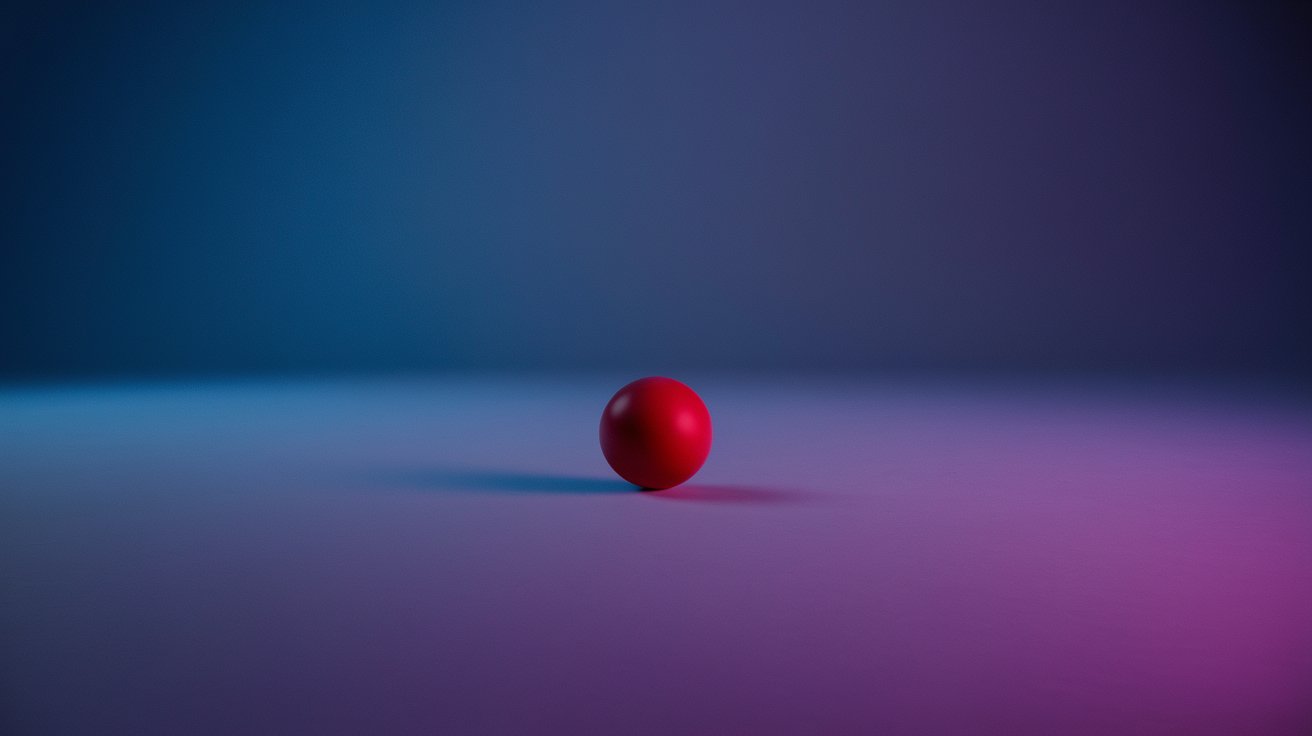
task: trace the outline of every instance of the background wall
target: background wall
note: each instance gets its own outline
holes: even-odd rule
[[[1312,374],[1307,325],[1312,314],[1312,24],[1306,3],[925,3],[264,3],[36,3],[0,11],[0,186],[0,376],[25,377],[454,369],[1039,370]]]

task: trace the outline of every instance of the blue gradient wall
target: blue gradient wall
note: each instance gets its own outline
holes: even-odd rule
[[[1312,81],[1306,8],[1265,3],[662,3],[33,4],[0,14],[3,266],[0,270],[0,374],[8,377],[298,371],[470,369],[682,369],[1220,371],[1310,374],[1312,199]]]

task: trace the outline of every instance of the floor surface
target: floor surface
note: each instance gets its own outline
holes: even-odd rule
[[[1312,734],[1312,407],[1304,396],[1165,385],[1120,386],[746,380],[692,380],[712,411],[716,442],[702,474],[670,492],[639,492],[615,478],[600,456],[596,432],[602,406],[626,379],[474,379],[11,387],[0,391],[0,724],[6,734],[352,733],[561,734]]]

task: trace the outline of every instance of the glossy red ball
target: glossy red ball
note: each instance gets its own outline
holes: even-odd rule
[[[618,475],[637,486],[654,490],[670,488],[690,479],[703,465],[709,453],[712,440],[712,428],[710,414],[701,398],[690,388],[679,381],[662,377],[648,377],[627,384],[612,397],[602,415],[600,426],[600,443],[606,460]]]

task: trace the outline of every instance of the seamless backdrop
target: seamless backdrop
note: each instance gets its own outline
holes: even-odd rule
[[[1312,374],[1308,334],[1312,229],[1312,79],[1306,3],[941,3],[20,3],[0,13],[0,195],[0,373],[4,378],[433,369],[1046,370]]]

